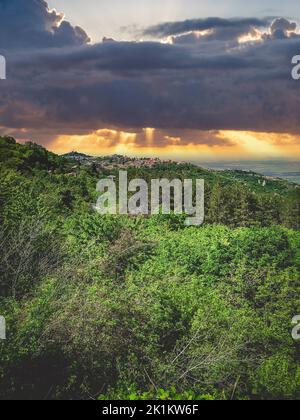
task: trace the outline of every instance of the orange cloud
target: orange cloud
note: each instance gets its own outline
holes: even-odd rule
[[[248,132],[244,131],[229,131],[207,132],[182,130],[177,133],[173,131],[156,130],[152,128],[146,128],[138,132],[129,132],[106,129],[99,130],[86,135],[61,135],[55,138],[48,147],[52,151],[61,154],[73,151],[102,156],[116,153],[131,156],[157,156],[180,160],[192,160],[196,158],[205,160],[260,159],[300,158],[300,137],[289,134]]]

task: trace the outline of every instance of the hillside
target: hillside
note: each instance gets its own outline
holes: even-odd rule
[[[7,168],[15,169],[20,171],[45,170],[54,173],[68,173],[71,169],[79,171],[81,167],[86,167],[95,175],[110,171],[122,170],[147,169],[154,171],[172,173],[176,177],[176,173],[183,174],[192,174],[193,176],[204,177],[207,181],[218,182],[223,184],[230,183],[239,182],[255,191],[264,192],[275,192],[283,194],[300,189],[298,185],[281,179],[265,176],[251,171],[231,170],[227,170],[221,171],[201,168],[197,165],[190,164],[182,162],[162,161],[157,158],[153,159],[149,158],[130,158],[125,156],[115,155],[103,157],[96,157],[74,152],[59,156],[49,152],[41,146],[33,143],[20,144],[10,137],[0,137],[0,161],[2,169]]]
[[[75,206],[90,206],[96,202],[96,185],[99,179],[108,176],[117,176],[119,170],[127,170],[129,179],[136,178],[143,178],[150,183],[152,179],[162,178],[199,179],[205,179],[206,198],[205,202],[206,210],[206,223],[219,223],[234,227],[243,226],[269,226],[275,223],[291,228],[298,228],[300,217],[299,209],[300,195],[300,186],[278,179],[271,179],[257,173],[238,171],[216,171],[202,168],[192,164],[152,159],[130,158],[122,156],[95,157],[79,154],[75,152],[64,156],[59,156],[49,152],[40,146],[30,143],[23,145],[17,143],[11,138],[0,138],[0,159],[2,172],[12,171],[27,180],[38,177],[43,177],[45,183],[50,183],[46,188],[57,190],[57,194],[61,195],[66,206],[62,206],[54,211],[70,211]]]
[[[190,170],[192,166],[196,172],[198,167],[199,176],[203,176],[211,180],[217,181],[219,180],[232,182],[237,181],[249,186],[254,190],[284,193],[290,191],[299,189],[299,186],[283,179],[267,176],[252,171],[232,170],[219,170],[205,169],[195,164],[190,164],[182,162],[167,161],[163,161],[157,158],[133,158],[117,155],[102,157],[91,156],[76,152],[72,152],[62,156],[63,158],[74,161],[83,165],[92,166],[100,170],[127,170],[131,168],[136,168],[141,169],[145,168],[166,169],[175,168],[180,172],[186,170]]]
[[[200,168],[194,165],[156,160],[135,160],[120,156],[97,158],[76,154],[60,157],[34,144],[19,145],[12,138],[0,138],[0,315],[5,317],[7,326],[7,341],[0,341],[0,399],[118,399],[196,400],[259,399],[300,399],[299,343],[292,339],[290,322],[299,311],[300,262],[299,243],[299,187],[284,181],[266,180],[260,175],[236,171],[220,172]],[[158,215],[149,217],[101,216],[92,209],[97,198],[96,184],[101,176],[117,175],[118,170],[127,168],[130,178],[204,178],[206,182],[206,219],[203,227],[186,227],[182,215]]]

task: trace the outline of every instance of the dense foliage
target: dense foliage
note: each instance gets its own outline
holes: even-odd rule
[[[166,164],[152,168],[130,168],[130,177],[148,178],[206,178],[206,224],[201,227],[185,227],[183,216],[128,217],[99,215],[91,208],[96,199],[95,185],[99,176],[108,175],[101,167],[80,165],[57,156],[34,144],[20,145],[10,138],[0,138],[0,314],[6,317],[8,339],[0,342],[0,398],[77,399],[99,398],[104,399],[300,399],[300,343],[293,340],[291,334],[291,319],[300,312],[299,287],[300,240],[299,225],[299,188],[283,181],[271,181],[265,186],[257,182],[257,175],[208,171],[189,165]]]

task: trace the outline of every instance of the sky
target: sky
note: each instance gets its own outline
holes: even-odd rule
[[[137,26],[144,27],[153,25],[159,22],[173,21],[177,21],[215,16],[227,18],[238,17],[242,16],[247,17],[284,16],[299,20],[300,22],[300,10],[298,0],[291,0],[287,1],[277,0],[253,0],[249,3],[242,0],[88,0],[88,7],[86,7],[86,0],[50,0],[49,5],[63,11],[67,19],[76,24],[85,28],[94,41],[101,41],[103,37],[111,37],[121,39],[130,39],[130,34],[124,31],[124,27]]]
[[[32,140],[58,153],[65,153],[73,150],[98,155],[118,153],[133,156],[155,156],[180,160],[257,160],[300,159],[300,82],[291,79],[292,57],[300,54],[300,14],[298,1],[259,0],[247,4],[242,0],[109,0],[25,0],[0,0],[0,52],[7,61],[7,80],[0,80],[0,133],[16,137],[20,141]]]

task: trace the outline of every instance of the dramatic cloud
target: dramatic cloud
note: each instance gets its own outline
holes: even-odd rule
[[[285,19],[220,19],[216,18],[163,24],[147,29],[145,33],[163,37],[172,36],[171,43],[155,42],[119,42],[106,37],[102,43],[92,45],[84,31],[64,21],[62,15],[55,11],[50,11],[43,0],[1,0],[0,5],[0,48],[5,51],[8,64],[8,79],[1,82],[0,111],[0,125],[5,132],[19,133],[19,137],[25,138],[31,134],[40,133],[48,141],[59,135],[84,135],[106,129],[136,134],[135,145],[142,148],[145,140],[144,127],[154,127],[157,131],[153,146],[164,147],[170,144],[188,144],[231,147],[231,141],[216,134],[220,130],[233,130],[300,133],[299,109],[300,105],[299,84],[291,79],[291,58],[300,52],[300,37],[295,24]]]
[[[274,21],[271,26],[271,35],[273,38],[282,39],[287,38],[289,34],[295,32],[297,25],[295,22],[290,22],[286,19],[282,18],[279,18]]]
[[[251,31],[255,28],[266,28],[270,23],[270,19],[257,19],[253,18],[243,19],[223,19],[215,17],[213,18],[189,20],[178,22],[169,22],[153,26],[144,30],[142,35],[161,38],[178,35],[196,31],[200,32],[207,31],[213,31],[208,35],[212,38],[221,40],[232,39],[242,35]]]
[[[89,38],[83,29],[79,27],[74,27],[68,22],[63,20],[63,14],[59,14],[55,10],[49,11],[47,4],[44,0],[0,0],[0,48],[6,50],[14,48],[18,49],[23,48],[40,48],[82,45],[89,42]]]

